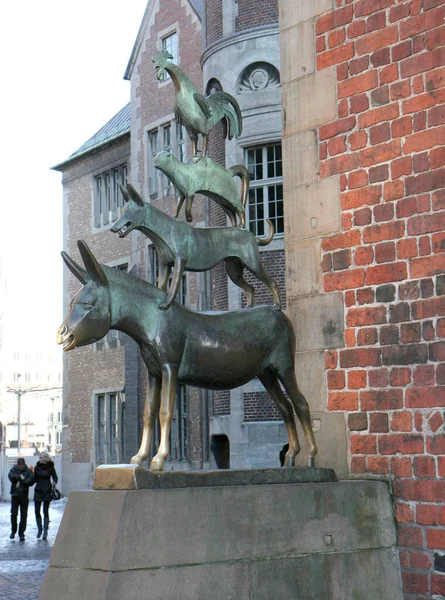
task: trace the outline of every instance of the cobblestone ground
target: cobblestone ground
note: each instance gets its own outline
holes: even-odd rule
[[[17,534],[14,540],[9,540],[10,530],[10,503],[0,502],[0,600],[37,600],[42,583],[48,566],[49,558],[60,522],[66,505],[66,499],[61,500],[50,504],[50,524],[47,542],[36,538],[36,528],[34,516],[34,504],[30,503],[28,513],[28,525],[25,534],[25,542],[19,542]]]

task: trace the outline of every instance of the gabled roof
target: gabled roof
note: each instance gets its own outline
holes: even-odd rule
[[[130,80],[132,72],[136,62],[145,34],[146,29],[151,19],[155,3],[155,0],[149,0],[147,4],[136,39],[124,75],[124,80]],[[203,0],[187,0],[188,2],[201,21],[202,20],[203,6]],[[166,0],[158,0],[161,1],[168,1]]]
[[[59,170],[59,168],[89,152],[111,142],[123,135],[130,132],[130,117],[131,119],[130,109],[131,105],[129,103],[123,108],[99,130],[87,141],[64,161],[52,167],[55,170]]]

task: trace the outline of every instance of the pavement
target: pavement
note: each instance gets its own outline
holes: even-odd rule
[[[66,504],[66,498],[50,503],[50,522],[47,542],[36,538],[37,531],[34,514],[34,503],[30,502],[28,512],[28,519],[24,542],[20,542],[17,534],[14,540],[8,539],[11,531],[10,518],[10,503],[0,502],[0,600],[38,600],[40,589],[49,563],[49,559]]]

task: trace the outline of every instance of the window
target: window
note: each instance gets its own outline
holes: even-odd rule
[[[56,445],[62,445],[62,432],[60,431],[56,431]]]
[[[94,177],[93,202],[94,226],[97,228],[110,224],[120,215],[120,211],[124,203],[123,197],[120,191],[119,184],[125,185],[127,181],[127,167],[125,163],[121,165]]]
[[[117,464],[122,461],[123,453],[123,409],[120,392],[111,392],[109,393],[100,393],[95,396],[95,428],[96,450],[96,464]]]
[[[97,351],[100,351],[106,348],[115,348],[119,345],[119,341],[122,340],[123,336],[122,332],[118,331],[119,330],[110,329],[106,335],[101,339],[96,342],[94,346]],[[128,263],[122,263],[112,267],[121,271],[128,272]],[[61,376],[59,373],[59,380]],[[104,343],[107,342],[108,346]]]
[[[154,166],[154,158],[159,151],[167,151],[173,154],[176,158],[182,162],[186,162],[186,133],[185,128],[176,121],[173,121],[162,125],[148,132],[149,152],[148,151],[149,163],[148,167],[149,189],[150,198],[164,197],[171,193],[171,185],[169,179]]]
[[[147,278],[149,282],[156,286],[158,285],[159,277],[159,261],[157,252],[154,246],[149,246],[148,251],[148,276]],[[176,297],[175,301],[179,302],[185,306],[187,302],[187,286],[186,275],[184,274],[182,278],[178,293]],[[168,284],[168,288],[171,283],[172,277],[171,273]]]
[[[162,50],[170,53],[173,57],[172,62],[176,64],[178,63],[178,36],[176,32],[175,32],[163,38],[161,42]],[[170,75],[165,71],[164,72],[162,81],[166,81],[170,79]]]
[[[251,182],[249,192],[248,211],[249,229],[256,236],[260,237],[268,234],[266,219],[268,218],[273,222],[275,229],[275,234],[284,234],[283,198],[282,165],[281,143],[265,146],[246,149],[246,160]]]
[[[62,415],[62,411],[58,411],[57,416],[57,421],[58,423],[62,423],[63,420]]]

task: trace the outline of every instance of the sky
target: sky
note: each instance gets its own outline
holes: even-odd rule
[[[7,286],[7,298],[4,304],[4,337],[11,335],[14,346],[55,347],[55,333],[62,320],[62,202],[61,173],[49,169],[63,161],[98,130],[130,100],[130,82],[122,80],[148,0],[40,0],[23,0],[0,3],[0,69],[2,89],[0,96],[0,154],[2,167],[0,245],[0,267]]]

